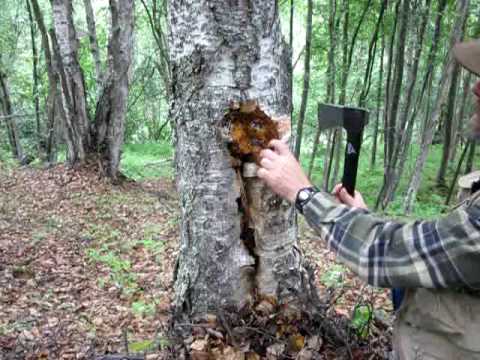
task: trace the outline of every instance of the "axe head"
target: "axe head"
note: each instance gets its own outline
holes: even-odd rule
[[[321,130],[325,130],[329,129],[342,127],[349,133],[361,133],[368,122],[368,111],[361,108],[347,107],[336,105],[319,103],[318,110],[319,126]]]

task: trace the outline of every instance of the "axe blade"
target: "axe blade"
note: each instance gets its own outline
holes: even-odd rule
[[[330,104],[319,103],[318,109],[319,125],[320,129],[325,130],[335,128],[344,127],[344,107]]]

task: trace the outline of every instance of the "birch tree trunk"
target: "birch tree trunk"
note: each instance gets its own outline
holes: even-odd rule
[[[455,64],[455,60],[452,51],[450,50],[444,66],[440,82],[434,109],[430,119],[426,122],[424,132],[422,137],[421,150],[416,162],[414,171],[409,184],[405,201],[405,211],[407,214],[411,213],[421,181],[422,175],[422,171],[428,156],[430,147],[432,143],[436,126],[438,123],[441,113],[451,81]],[[469,0],[461,0],[457,2],[457,15],[450,41],[450,49],[452,49],[454,44],[462,38],[463,31],[468,12]]]
[[[89,129],[89,122],[87,110],[85,89],[83,73],[78,60],[78,49],[79,45],[73,21],[73,12],[71,0],[52,0],[53,20],[55,32],[54,47],[60,69],[63,101],[66,114],[65,134],[65,138],[67,146],[67,160],[70,165],[84,162],[91,144]]]
[[[283,118],[286,123],[290,123],[290,54],[281,34],[277,2],[273,0],[228,1],[187,0],[183,1],[169,0],[169,44],[173,80],[172,99],[170,111],[175,127],[177,185],[181,203],[181,242],[175,281],[175,306],[179,314],[193,316],[231,306],[239,307],[251,303],[255,287],[260,298],[273,298],[285,302],[308,292],[302,258],[296,243],[293,212],[290,206],[276,196],[258,179],[242,171],[242,166],[248,169],[252,164],[239,164],[233,160],[222,133],[230,125],[225,123],[225,113],[232,101],[256,100],[262,110],[274,119]],[[245,224],[245,212],[250,212],[249,222]]]

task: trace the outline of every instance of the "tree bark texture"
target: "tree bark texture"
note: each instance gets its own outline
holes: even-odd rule
[[[430,147],[432,143],[435,129],[441,115],[441,111],[446,99],[448,90],[452,79],[455,62],[452,51],[450,50],[443,69],[433,112],[429,120],[425,124],[425,129],[422,137],[421,150],[416,162],[414,171],[410,180],[405,201],[405,211],[407,214],[411,213],[421,181],[422,175],[422,170],[427,159]],[[452,49],[454,44],[458,42],[462,37],[464,27],[468,12],[469,4],[469,0],[461,0],[457,2],[457,15],[451,36],[450,43],[450,49]]]
[[[96,111],[94,139],[97,151],[101,156],[104,169],[107,175],[115,181],[117,177],[121,158],[121,149],[124,139],[125,124],[129,86],[130,67],[132,62],[133,46],[134,6],[134,0],[110,0],[110,5],[112,29],[108,47],[109,68],[108,79],[98,102]]]
[[[79,45],[73,20],[73,12],[71,0],[51,0],[52,4],[54,29],[55,29],[54,47],[60,69],[63,101],[66,114],[65,135],[68,150],[67,153],[67,161],[72,165],[78,162],[82,162],[86,160],[86,156],[91,144],[89,129],[89,120],[87,110],[86,97],[83,73],[78,60],[78,47]]]
[[[230,1],[222,0],[169,0],[169,43],[173,82],[173,91],[170,111],[175,127],[177,185],[180,196],[182,217],[180,250],[176,272],[174,305],[179,312],[188,315],[199,314],[224,307],[245,305],[251,302],[254,287],[260,297],[273,297],[283,301],[306,291],[302,258],[297,246],[294,226],[294,214],[290,206],[272,193],[260,180],[235,167],[225,139],[225,114],[231,103],[253,100],[272,118],[290,122],[290,52],[281,34],[277,2],[273,0]],[[251,214],[247,224],[243,224],[247,210]],[[255,165],[245,163],[244,168]]]

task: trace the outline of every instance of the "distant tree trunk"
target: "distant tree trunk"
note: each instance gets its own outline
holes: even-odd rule
[[[65,139],[67,146],[67,162],[71,165],[84,162],[91,146],[91,142],[89,130],[89,121],[86,103],[86,97],[83,73],[78,61],[78,41],[73,21],[73,12],[71,0],[52,0],[53,20],[55,32],[55,37],[53,42],[61,77],[62,95],[66,115],[65,134]]]
[[[364,77],[362,89],[360,93],[359,104],[360,107],[364,107],[371,85],[371,81],[377,45],[379,31],[382,23],[385,10],[388,4],[388,0],[384,0],[381,2],[379,14],[369,45],[367,63],[365,72]]]
[[[219,135],[230,126],[225,123],[225,109],[234,101],[256,100],[262,110],[275,119],[283,117],[288,123],[291,100],[289,91],[290,61],[288,46],[282,39],[276,0],[252,0],[248,2],[219,1],[217,7],[208,7],[203,1],[189,0],[181,2],[170,0],[168,10],[170,27],[169,46],[174,80],[170,113],[175,124],[177,184],[181,203],[181,231],[180,250],[175,280],[175,305],[177,312],[190,317],[210,311],[215,313],[228,306],[238,307],[251,301],[255,286],[260,297],[275,298],[284,303],[289,298],[294,302],[299,300],[298,294],[307,294],[308,281],[304,281],[303,261],[297,246],[293,225],[294,214],[290,206],[276,196],[257,178],[246,177],[241,164],[234,165],[225,140]],[[247,212],[251,212],[251,217],[244,218]]]
[[[380,118],[382,103],[382,92],[384,72],[385,47],[385,25],[383,24],[382,44],[380,63],[379,77],[377,93],[377,108],[375,121],[374,125],[373,140],[371,157],[370,166],[371,171],[375,168],[377,155],[378,139],[379,134]]]
[[[300,110],[298,118],[296,135],[295,152],[295,157],[300,158],[301,145],[302,141],[304,124],[308,101],[310,81],[310,72],[311,52],[312,30],[313,4],[313,0],[308,0],[307,20],[306,31],[306,44],[305,48],[304,71],[304,75],[302,96]]]
[[[168,56],[168,46],[166,38],[166,31],[164,31],[162,23],[166,20],[167,15],[166,12],[166,0],[152,0],[152,7],[150,8],[145,0],[141,0],[148,17],[149,22],[159,53],[159,60],[155,62],[155,66],[161,77],[166,91],[167,99],[170,99],[171,91],[171,71]],[[160,5],[159,7],[158,1],[160,1]]]
[[[386,83],[384,114],[384,171],[385,177],[384,182],[387,181],[386,176],[388,168],[390,150],[392,139],[391,133],[392,131],[389,127],[389,120],[392,96],[391,97],[392,85],[392,76],[394,60],[394,48],[397,31],[401,0],[397,0],[394,10],[393,23],[391,35],[389,43],[388,59]],[[379,196],[375,206],[375,210],[379,207]]]
[[[72,16],[72,5],[71,0],[52,0],[52,4],[55,32],[51,34],[54,52],[59,68],[61,82],[63,106],[61,111],[65,111],[65,139],[67,146],[67,160],[70,165],[84,162],[88,156],[99,157],[102,172],[114,181],[118,181],[118,176],[124,133],[125,120],[129,87],[129,79],[133,45],[134,0],[110,0],[111,24],[111,31],[108,48],[108,75],[97,103],[95,114],[95,124],[90,123],[87,111],[86,94],[83,73],[78,61],[78,41]]]
[[[97,86],[97,92],[101,91],[103,83],[103,74],[98,43],[96,31],[95,19],[92,5],[91,0],[83,0],[84,5],[89,37],[90,47],[91,52],[95,67],[95,78]]]
[[[346,103],[346,92],[353,56],[357,41],[358,36],[372,2],[372,0],[368,0],[362,12],[360,19],[355,28],[350,42],[350,46],[348,46],[349,41],[348,36],[349,15],[348,2],[346,0],[345,11],[345,16],[343,44],[344,58],[342,73],[343,73],[339,99],[339,103],[343,105]],[[340,170],[343,140],[343,131],[337,129],[333,131],[332,144],[333,150],[330,154],[330,158],[328,161],[328,169],[324,183],[324,187],[326,190],[332,187],[337,181],[338,175]],[[332,168],[333,163],[333,173],[329,170]]]
[[[451,49],[445,63],[440,82],[434,109],[431,118],[425,124],[425,130],[422,139],[421,150],[416,162],[414,172],[409,184],[405,201],[405,211],[407,214],[411,213],[421,181],[422,171],[426,161],[433,138],[435,128],[439,120],[441,113],[453,74],[452,72],[455,65],[455,61]],[[462,37],[463,31],[468,12],[469,0],[459,0],[457,3],[457,14],[456,19],[452,33],[450,43],[450,50]]]
[[[410,70],[407,81],[407,86],[403,110],[401,114],[395,141],[391,145],[393,149],[393,153],[389,163],[387,175],[384,180],[384,184],[380,193],[382,207],[384,210],[393,199],[395,192],[399,185],[407,158],[407,154],[412,138],[414,122],[415,118],[409,118],[413,101],[414,90],[417,83],[417,79],[419,66],[423,49],[424,37],[429,18],[431,2],[431,0],[427,0],[425,4],[425,8],[421,15],[419,32],[415,37],[415,43]]]
[[[337,18],[336,14],[337,6],[336,0],[330,0],[329,3],[329,49],[328,54],[327,77],[327,94],[326,99],[327,103],[335,103],[336,81],[336,67],[335,56],[337,44],[337,37],[338,23],[336,19]],[[308,171],[308,175],[311,176],[313,169],[318,148],[320,142],[321,128],[319,125],[322,120],[317,116],[317,127],[314,139],[314,142]]]
[[[59,81],[58,71],[55,68],[52,56],[52,52],[47,30],[44,22],[43,15],[41,11],[37,0],[31,0],[33,14],[41,35],[42,47],[44,53],[47,70],[49,88],[46,103],[47,122],[46,127],[46,144],[45,149],[47,162],[51,164],[56,161],[55,136],[55,128],[56,108],[57,99],[61,96],[58,89]]]
[[[441,162],[439,168],[439,170],[437,174],[436,183],[438,187],[446,187],[446,180],[445,178],[449,162],[449,158],[451,151],[453,131],[453,126],[455,114],[455,108],[457,93],[458,84],[458,80],[460,72],[460,66],[457,62],[454,67],[453,72],[451,83],[448,96],[446,114],[444,120],[444,138],[442,156]]]
[[[449,157],[451,162],[455,161],[458,146],[462,143],[462,132],[463,126],[466,121],[464,120],[467,110],[467,100],[469,97],[469,93],[471,89],[471,85],[472,73],[468,71],[465,71],[463,82],[462,94],[460,98],[461,102],[458,111],[456,125],[454,135],[453,134],[454,143],[452,147],[450,156]]]
[[[35,32],[35,24],[33,19],[32,12],[30,5],[29,0],[26,0],[27,11],[28,13],[30,25],[30,31],[32,54],[32,70],[33,86],[32,91],[34,106],[36,125],[36,135],[38,155],[41,155],[42,147],[42,138],[40,120],[40,104],[38,84],[39,83],[38,68],[38,53],[36,45]]]
[[[392,88],[390,113],[388,117],[388,122],[387,127],[390,146],[388,148],[387,158],[388,162],[387,167],[387,174],[391,173],[392,161],[394,154],[398,111],[402,90],[405,59],[405,49],[408,30],[410,7],[410,0],[402,0],[402,10],[400,14],[400,28],[396,46],[393,81]]]
[[[22,146],[20,140],[19,133],[14,115],[13,108],[10,96],[10,90],[9,90],[7,74],[0,69],[0,102],[1,108],[3,115],[2,121],[5,122],[7,131],[8,138],[12,153],[13,158],[14,158],[21,162],[24,156]]]
[[[112,19],[112,31],[108,49],[109,67],[108,79],[97,105],[94,136],[95,144],[103,162],[103,168],[108,176],[115,181],[117,180],[121,155],[121,149],[124,139],[124,132],[129,86],[129,74],[132,61],[134,16],[134,0],[110,0],[110,7]]]

